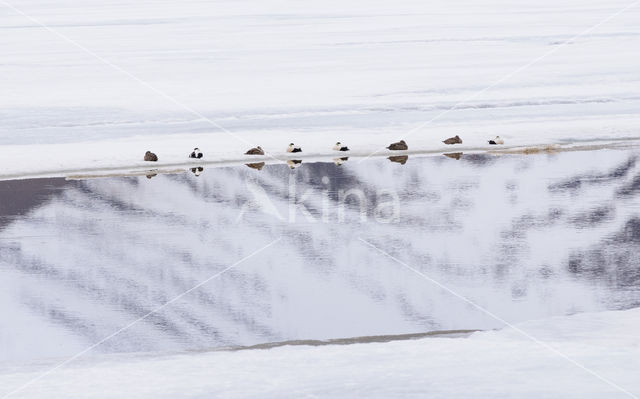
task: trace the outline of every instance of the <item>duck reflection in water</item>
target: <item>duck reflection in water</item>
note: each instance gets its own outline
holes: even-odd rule
[[[258,170],[263,170],[261,169],[265,166],[265,162],[259,162],[257,163],[249,163],[245,164],[247,167]]]
[[[302,160],[287,160],[287,163],[290,168],[290,169],[294,169],[300,166],[302,162]]]
[[[342,157],[338,158],[334,158],[333,161],[335,165],[339,166],[343,164],[344,162],[348,161],[349,158],[347,157]]]
[[[455,159],[456,160],[460,160],[463,154],[462,152],[456,152],[454,153],[444,153],[443,155],[449,158]]]
[[[204,170],[203,167],[195,167],[190,169],[192,173],[196,176],[200,176]]]
[[[402,165],[406,164],[408,157],[407,155],[403,155],[401,156],[389,156],[388,159],[392,162],[399,163]]]

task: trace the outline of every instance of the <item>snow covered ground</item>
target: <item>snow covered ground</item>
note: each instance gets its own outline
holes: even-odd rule
[[[640,336],[636,333],[640,327],[640,309],[577,315],[523,323],[519,328],[560,353],[555,352],[512,329],[475,333],[469,338],[433,338],[394,342],[311,347],[287,346],[266,350],[245,350],[230,352],[187,353],[161,356],[107,356],[94,363],[73,363],[48,375],[10,396],[14,398],[42,398],[65,397],[101,398],[124,397],[128,398],[289,397],[410,397],[455,398],[483,397],[500,398],[637,398],[640,394]],[[7,370],[0,374],[0,395],[11,392],[38,377],[47,367]]]
[[[289,1],[210,2],[206,1],[70,1],[21,0],[0,3],[0,90],[0,159],[3,177],[96,168],[130,167],[139,163],[145,150],[157,151],[162,163],[180,163],[195,145],[203,149],[208,160],[241,160],[244,150],[259,144],[279,159],[291,140],[303,146],[305,153],[331,155],[330,146],[339,139],[362,156],[404,137],[412,150],[440,151],[442,139],[459,133],[465,142],[459,149],[486,148],[486,140],[500,134],[509,146],[594,141],[602,143],[639,137],[640,61],[636,50],[640,45],[640,8],[626,1],[587,0],[527,2],[490,1],[430,2],[404,0],[360,2],[326,1],[311,4]]]

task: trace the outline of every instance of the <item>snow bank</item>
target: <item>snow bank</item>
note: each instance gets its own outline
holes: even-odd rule
[[[560,141],[549,135],[540,135],[533,137],[527,134],[516,135],[506,132],[501,135],[506,141],[505,145],[495,146],[487,144],[488,133],[462,134],[464,144],[446,145],[439,140],[461,132],[453,129],[449,131],[442,129],[436,134],[408,137],[409,151],[390,151],[384,148],[395,139],[387,132],[351,132],[338,135],[333,132],[300,133],[290,132],[258,132],[238,134],[193,134],[134,138],[105,141],[55,144],[0,146],[0,158],[3,167],[0,173],[0,180],[33,177],[72,177],[78,175],[116,171],[126,172],[134,170],[169,169],[176,167],[208,166],[239,164],[250,162],[283,163],[288,159],[300,159],[329,161],[334,158],[348,156],[352,159],[407,154],[437,154],[451,152],[516,151],[529,148],[546,148],[550,146],[556,150],[575,148],[607,148],[636,146],[640,141],[633,138],[621,138],[615,135],[603,136],[599,130],[591,135],[583,134],[580,139],[573,139],[565,135]],[[260,144],[266,152],[265,156],[244,155],[245,150]],[[284,151],[289,141],[301,145],[303,152],[291,154]],[[144,154],[148,149],[159,156],[159,162],[143,162]],[[195,146],[205,152],[202,159],[189,159],[188,155]],[[349,152],[332,151],[332,145],[339,140],[350,148]]]
[[[168,356],[106,357],[95,363],[77,363],[56,371],[10,397],[20,398],[81,397],[89,398],[126,397],[148,398],[199,397],[396,397],[400,396],[446,398],[491,397],[535,398],[546,397],[581,398],[622,398],[640,394],[640,381],[636,378],[640,365],[640,337],[636,334],[640,324],[640,309],[624,311],[577,315],[523,323],[519,327],[610,382],[605,382],[509,328],[503,330],[477,333],[468,338],[432,338],[398,342],[310,347],[282,347],[266,350],[246,350],[227,352],[188,353]],[[7,373],[0,375],[0,394],[8,392],[39,375],[40,370]]]

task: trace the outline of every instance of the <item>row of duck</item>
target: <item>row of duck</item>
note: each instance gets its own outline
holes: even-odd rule
[[[393,155],[386,158],[390,161],[404,165],[408,161],[409,155]],[[302,164],[302,160],[294,159],[285,160],[290,169],[298,168]],[[262,170],[266,163],[264,162],[245,163],[245,165],[251,169]],[[461,151],[441,154],[446,157],[458,160],[462,158],[463,154]],[[338,166],[340,166],[347,161],[348,161],[349,157],[338,157],[332,159],[333,163]],[[204,167],[198,166],[189,169],[195,176],[199,176],[204,172]],[[151,170],[145,176],[150,179],[158,174],[158,172]]]
[[[392,143],[385,148],[394,151],[404,151],[408,150],[408,144],[403,140]],[[244,155],[265,155],[265,153],[261,146],[257,146],[246,151]],[[442,141],[443,143],[449,145],[462,144],[462,139],[457,135]],[[302,148],[291,142],[285,151],[289,153],[298,153],[302,152]],[[144,161],[149,161],[153,162],[158,161],[158,156],[150,151],[146,151],[144,158]],[[340,142],[335,142],[337,143],[331,148],[335,151],[346,152],[351,150]],[[195,148],[189,155],[189,158],[201,159],[204,155],[199,148]],[[496,138],[488,141],[489,145],[501,145],[505,142],[497,135]]]

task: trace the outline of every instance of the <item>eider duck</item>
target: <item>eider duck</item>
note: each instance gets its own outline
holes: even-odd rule
[[[286,151],[290,153],[293,153],[302,152],[301,147],[297,146],[294,145],[294,143],[290,143]]]
[[[386,148],[390,150],[408,150],[408,147],[405,141],[403,140],[398,141],[400,142],[396,142],[391,144],[387,147]]]
[[[199,159],[203,157],[203,153],[198,149],[200,148],[194,148],[194,150],[190,153],[189,158],[195,158]]]
[[[448,145],[458,144],[462,144],[462,140],[457,134],[456,136],[449,138],[442,142]]]
[[[144,161],[154,161],[152,162],[158,161],[158,159],[157,155],[147,150],[144,156]]]
[[[498,136],[496,136],[496,138],[492,140],[490,140],[487,142],[491,145],[503,145],[505,141]]]
[[[257,146],[257,147],[249,149],[245,154],[246,155],[264,155],[264,150],[260,147],[262,146]]]
[[[340,142],[338,142],[333,146],[333,150],[338,151],[349,151],[349,148],[347,146],[343,146]]]

